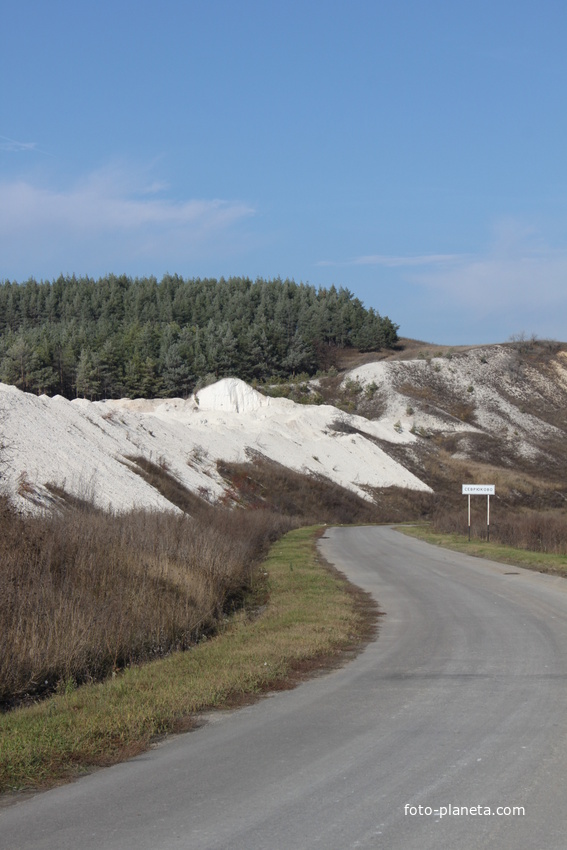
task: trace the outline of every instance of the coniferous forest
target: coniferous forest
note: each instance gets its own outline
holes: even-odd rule
[[[128,397],[187,396],[207,376],[237,376],[247,381],[315,372],[330,365],[329,351],[350,346],[365,352],[394,346],[399,326],[368,308],[346,288],[318,289],[311,285],[278,279],[185,279],[176,275],[165,275],[161,280],[110,275],[101,279],[62,277],[50,282],[0,283],[0,380],[30,392],[94,399]]]

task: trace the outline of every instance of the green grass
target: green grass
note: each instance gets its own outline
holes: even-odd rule
[[[307,669],[339,659],[344,651],[363,645],[373,632],[377,611],[366,595],[352,588],[342,577],[318,562],[315,546],[317,528],[293,530],[274,545],[259,572],[256,586],[245,608],[225,623],[221,633],[188,651],[176,653],[163,660],[135,668],[129,668],[107,682],[74,688],[71,682],[50,700],[0,715],[0,792],[47,787],[70,779],[97,766],[110,765],[143,751],[160,735],[190,729],[198,713],[214,708],[236,705],[272,688],[290,687]]]
[[[421,539],[429,543],[474,556],[539,571],[558,575],[567,576],[567,556],[558,554],[531,551],[512,547],[491,541],[475,540],[468,541],[467,536],[454,533],[445,533],[433,532],[426,526],[410,526],[397,529],[403,533]]]

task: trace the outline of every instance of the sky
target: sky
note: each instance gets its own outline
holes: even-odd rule
[[[0,280],[52,280],[61,274],[149,276],[288,278],[322,287],[342,286],[399,325],[402,336],[449,345],[502,342],[517,334],[567,340],[567,4],[562,0],[307,0],[97,0],[96,4],[65,0],[0,0]]]

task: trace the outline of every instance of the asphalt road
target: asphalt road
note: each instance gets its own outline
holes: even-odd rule
[[[257,850],[346,850],[353,848],[420,850],[564,850],[567,846],[567,709],[567,581],[432,548],[387,528],[330,529],[320,545],[326,557],[377,598],[384,613],[378,639],[343,668],[239,710],[217,715],[202,729],[169,740],[143,756],[0,811],[0,849],[7,850]],[[500,807],[524,807],[525,815],[486,815]],[[439,815],[449,807],[468,807],[469,814]],[[408,805],[433,814],[404,814]]]

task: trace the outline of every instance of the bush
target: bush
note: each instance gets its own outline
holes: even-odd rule
[[[565,555],[567,551],[567,525],[564,511],[511,510],[500,504],[497,511],[492,510],[490,533],[490,539],[504,545],[531,551]],[[467,519],[464,508],[460,510],[452,509],[440,509],[435,513],[432,523],[434,530],[444,533],[466,533]],[[474,511],[471,524],[474,529],[474,535],[482,539],[486,538],[486,506]]]
[[[0,704],[9,705],[13,700],[52,691],[59,682],[80,682],[104,677],[120,667],[190,646],[213,629],[249,586],[255,565],[278,535],[291,527],[288,519],[266,511],[248,512],[211,509],[200,519],[173,513],[135,512],[117,517],[88,507],[68,508],[51,517],[23,517],[16,514],[5,499],[0,504],[0,622],[3,650],[0,660]]]

